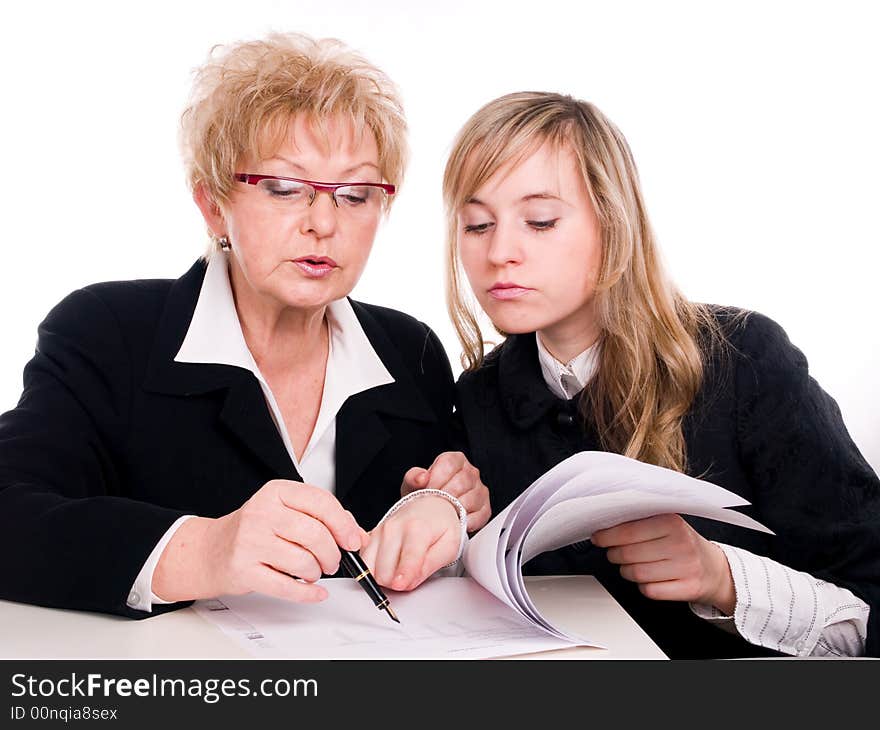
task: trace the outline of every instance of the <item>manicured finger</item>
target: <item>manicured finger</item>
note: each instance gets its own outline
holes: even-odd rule
[[[331,534],[334,542],[345,549],[352,550],[359,550],[361,546],[361,529],[350,512],[344,509],[337,499],[327,491],[309,485],[287,482],[280,485],[278,493],[282,503],[292,511],[304,513],[323,523]]]
[[[299,603],[317,603],[327,598],[327,590],[319,585],[302,582],[275,570],[269,566],[261,565],[254,571],[253,590],[272,596]]]

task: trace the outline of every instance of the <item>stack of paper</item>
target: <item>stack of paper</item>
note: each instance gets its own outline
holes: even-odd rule
[[[522,574],[522,564],[540,553],[589,538],[595,531],[629,521],[671,512],[708,518],[769,533],[767,528],[746,515],[728,508],[748,505],[741,497],[718,486],[673,471],[605,452],[581,452],[563,461],[536,481],[471,540],[462,556],[467,578],[431,579],[411,593],[388,593],[401,624],[397,625],[372,606],[360,587],[350,580],[336,579],[323,582],[331,595],[321,604],[295,604],[255,594],[198,602],[195,610],[241,641],[253,653],[264,656],[295,658],[476,658],[528,653],[577,645],[602,646],[588,637],[551,623],[536,607],[526,590]]]
[[[671,470],[647,464],[612,453],[585,451],[569,457],[537,480],[471,540],[463,557],[466,573],[517,613],[545,629],[549,634],[578,643],[588,640],[549,623],[537,610],[525,589],[521,565],[538,554],[587,539],[596,531],[626,522],[661,514],[676,513],[708,518],[768,533],[768,529],[750,517],[727,508],[749,505],[746,500],[724,488]]]

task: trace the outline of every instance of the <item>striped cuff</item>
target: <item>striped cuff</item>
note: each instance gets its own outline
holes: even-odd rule
[[[695,614],[727,630],[737,632],[748,642],[794,656],[826,655],[837,656],[856,656],[864,654],[869,606],[850,591],[741,548],[715,543],[723,550],[731,570],[736,594],[736,604],[733,616],[725,616],[714,607],[689,604]]]

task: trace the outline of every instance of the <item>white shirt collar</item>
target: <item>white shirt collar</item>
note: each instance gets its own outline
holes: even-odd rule
[[[260,383],[280,433],[294,464],[302,474],[273,394],[247,346],[235,306],[225,255],[215,254],[210,258],[192,319],[180,349],[174,359],[178,362],[233,365],[251,371]],[[321,406],[313,433],[300,461],[304,465],[314,447],[321,439],[347,399],[360,392],[395,382],[369,341],[349,301],[344,297],[327,305],[327,319],[330,334],[328,355]]]
[[[535,333],[541,370],[546,384],[557,397],[567,400],[572,398],[583,389],[594,375],[598,367],[599,345],[598,341],[571,360],[566,365],[557,360],[546,348],[543,344],[539,333]]]

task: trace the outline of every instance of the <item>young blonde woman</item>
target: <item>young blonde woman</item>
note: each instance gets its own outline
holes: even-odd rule
[[[554,93],[515,93],[489,102],[464,125],[451,152],[443,181],[448,217],[450,311],[463,346],[466,370],[458,381],[459,412],[469,444],[469,455],[490,491],[494,513],[503,508],[539,475],[579,450],[607,450],[703,478],[740,494],[752,503],[752,514],[777,534],[769,536],[719,523],[669,514],[623,524],[594,534],[592,540],[537,557],[526,568],[533,573],[594,573],[671,657],[880,654],[880,483],[848,435],[836,404],[809,375],[806,361],[778,324],[759,314],[687,301],[663,272],[629,147],[618,129],[593,105]],[[484,358],[482,334],[465,292],[462,271],[479,304],[505,340]]]

